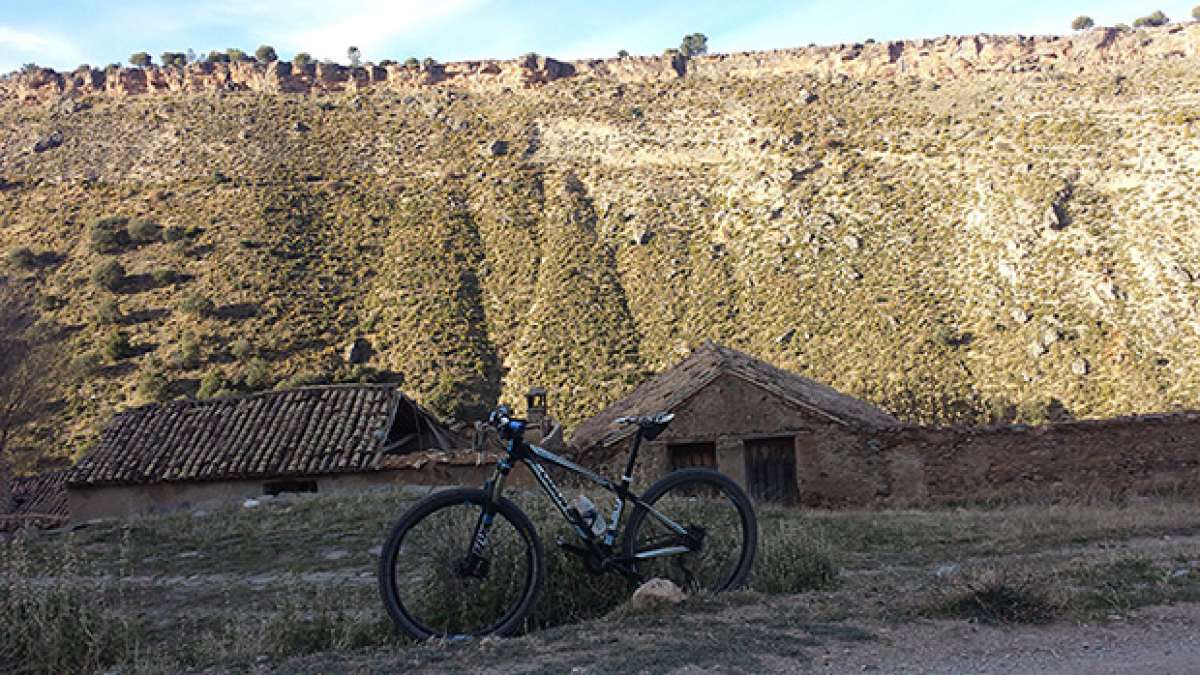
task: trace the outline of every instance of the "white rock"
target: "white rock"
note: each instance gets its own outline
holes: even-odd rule
[[[260,504],[260,500],[251,498],[246,500],[242,503],[244,508],[257,508]]]
[[[678,604],[684,600],[684,595],[680,588],[670,580],[659,578],[652,578],[644,583],[635,590],[630,601],[631,610],[638,611],[652,610],[664,606]]]

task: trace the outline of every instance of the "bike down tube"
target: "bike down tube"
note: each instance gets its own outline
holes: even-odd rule
[[[529,450],[538,458],[555,465],[583,476],[617,495],[618,500],[604,541],[611,545],[626,500],[632,501],[647,510],[654,518],[679,535],[685,535],[688,531],[629,491],[628,486],[632,479],[630,466],[627,469],[620,485],[614,483],[573,462],[530,443]],[[526,462],[547,491],[553,496],[558,490],[542,467],[526,458]],[[539,472],[547,477],[545,481],[541,479]],[[636,444],[635,451],[631,453],[631,459],[636,456]],[[546,487],[548,481],[550,488]]]

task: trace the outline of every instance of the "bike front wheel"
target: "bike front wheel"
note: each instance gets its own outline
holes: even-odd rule
[[[626,529],[624,540],[624,555],[635,560],[638,573],[647,578],[659,577],[669,579],[689,593],[725,591],[742,586],[751,571],[757,548],[757,520],[750,501],[743,490],[727,476],[709,469],[683,469],[671,473],[652,485],[642,498],[643,505],[636,506]],[[685,528],[688,534],[682,536],[661,520],[659,515]],[[689,551],[669,553],[685,548]]]
[[[379,572],[380,594],[390,617],[401,631],[416,640],[513,633],[518,628],[536,601],[545,577],[543,548],[532,522],[511,500],[501,499],[497,504],[482,562],[468,560],[475,528],[488,497],[483,490],[460,488],[436,492],[417,503],[399,519],[381,553]]]

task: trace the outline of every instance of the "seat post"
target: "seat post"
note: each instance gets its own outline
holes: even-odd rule
[[[635,466],[638,453],[642,439],[642,427],[639,425],[632,443],[630,452],[625,470],[622,479],[622,486],[627,489],[631,483],[632,479],[632,474]]]

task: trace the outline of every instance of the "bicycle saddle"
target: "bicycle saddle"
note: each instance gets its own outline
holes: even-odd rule
[[[626,416],[618,418],[615,423],[625,425],[638,425],[644,439],[653,440],[666,429],[669,424],[674,419],[674,414],[666,412],[661,412],[650,416]]]

